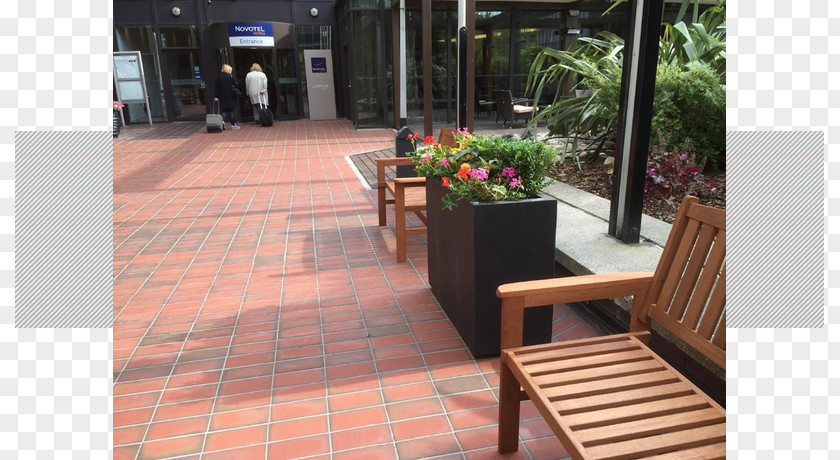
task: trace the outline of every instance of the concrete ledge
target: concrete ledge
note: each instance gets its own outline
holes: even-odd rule
[[[672,225],[648,216],[643,216],[641,231],[642,240],[639,244],[631,245],[623,243],[608,234],[608,226],[610,202],[605,199],[562,183],[555,182],[543,189],[543,193],[558,199],[558,210],[555,253],[557,262],[576,275],[596,274],[633,271],[654,271],[659,260]],[[623,310],[630,311],[630,299],[614,299]]]

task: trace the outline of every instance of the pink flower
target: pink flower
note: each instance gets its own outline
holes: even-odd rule
[[[522,184],[521,176],[520,176],[516,178],[512,178],[510,184],[508,185],[512,188],[520,187]]]
[[[446,158],[441,158],[440,161],[440,165],[444,167],[449,167],[450,163],[449,162]]]
[[[482,168],[474,168],[469,174],[471,178],[482,180],[486,180],[488,176],[486,170]]]
[[[420,162],[421,164],[427,162],[429,162],[431,159],[431,153],[429,152],[427,152],[423,154],[421,159]]]
[[[515,169],[511,167],[506,167],[502,170],[501,175],[503,177],[507,177],[511,179],[515,178]]]

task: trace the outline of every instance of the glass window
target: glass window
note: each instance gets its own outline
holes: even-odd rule
[[[526,10],[517,12],[514,16],[514,36],[512,53],[513,57],[513,85],[511,89],[514,97],[525,96],[528,76],[530,71],[530,67],[540,48],[545,47],[556,49],[561,49],[561,30],[565,23],[562,12],[556,11],[530,11]],[[543,93],[547,96],[554,93],[550,90]]]
[[[192,25],[187,27],[165,27],[160,28],[162,46],[165,48],[176,47],[186,47],[197,48],[199,45],[196,26]]]
[[[495,100],[494,91],[509,89],[510,59],[510,11],[480,11],[476,13],[475,58],[475,85],[476,99],[488,101]]]
[[[160,66],[153,32],[150,26],[131,27],[127,26],[117,26],[115,30],[116,51],[140,51],[151,113],[153,121],[167,121],[166,109],[164,95],[164,90],[161,78]],[[147,109],[144,103],[126,104],[125,117],[127,123],[141,123],[148,122]]]
[[[382,58],[383,41],[381,36],[382,28],[378,19],[379,11],[354,11],[353,15],[354,41],[353,57],[354,79],[353,87],[355,95],[356,110],[358,126],[381,126],[384,122],[384,117],[387,105],[387,100],[381,100],[380,94],[384,91],[385,68]]]

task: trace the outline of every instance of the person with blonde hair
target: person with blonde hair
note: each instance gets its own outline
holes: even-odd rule
[[[257,124],[260,124],[259,118],[260,98],[263,97],[263,104],[268,105],[267,94],[267,77],[263,72],[261,67],[258,63],[254,63],[251,67],[249,72],[246,76],[245,80],[246,92],[251,101],[254,119]]]
[[[220,102],[220,108],[223,118],[231,122],[231,129],[235,130],[240,129],[236,122],[236,118],[235,114],[237,103],[237,98],[236,93],[238,90],[237,82],[232,76],[232,67],[225,63],[215,81],[215,96],[214,101]]]

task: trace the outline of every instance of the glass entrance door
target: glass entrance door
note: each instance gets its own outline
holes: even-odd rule
[[[204,92],[205,84],[201,67],[200,66],[199,51],[166,50],[164,54],[168,70],[171,101],[173,102],[174,120],[201,120],[206,114]]]
[[[277,64],[278,64],[276,81],[277,85],[277,108],[276,117],[283,119],[291,119],[300,118],[301,112],[299,81],[297,69],[297,62],[295,50],[291,49],[277,49]]]

